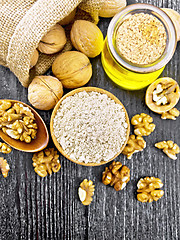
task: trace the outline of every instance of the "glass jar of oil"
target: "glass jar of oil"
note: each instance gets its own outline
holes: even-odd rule
[[[113,18],[110,23],[108,29],[107,36],[105,40],[104,46],[101,57],[103,67],[108,76],[113,80],[116,84],[125,89],[132,90],[136,90],[144,88],[157,79],[164,69],[166,65],[172,57],[176,48],[177,40],[175,28],[171,20],[166,13],[159,8],[149,4],[134,4],[126,7]],[[124,58],[118,50],[116,44],[117,31],[120,25],[127,19],[134,14],[138,13],[144,13],[149,14],[157,18],[163,25],[165,29],[166,33],[166,44],[165,49],[160,57],[154,62],[142,65],[133,63]]]

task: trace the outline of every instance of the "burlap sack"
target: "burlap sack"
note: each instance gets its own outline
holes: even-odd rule
[[[44,74],[52,64],[56,55],[50,55],[40,54],[37,66],[30,70],[30,60],[34,51],[37,47],[42,37],[48,32],[50,28],[70,13],[75,8],[79,5],[79,8],[89,13],[97,24],[98,18],[98,12],[101,7],[104,0],[84,0],[86,1],[78,0],[0,0],[0,64],[10,68],[11,71],[16,75],[23,86],[27,88],[31,80],[36,75]],[[65,46],[64,50],[70,50],[71,46],[69,42]]]

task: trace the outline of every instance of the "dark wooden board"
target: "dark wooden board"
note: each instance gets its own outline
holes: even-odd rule
[[[145,90],[131,92],[120,89],[109,79],[102,68],[100,56],[96,58],[91,60],[93,67],[93,76],[87,86],[93,86],[100,87],[109,91],[119,98],[127,109],[130,118],[134,115],[138,113],[144,112],[152,116],[156,125],[156,130],[149,136],[144,138],[147,142],[147,147],[143,152],[135,154],[131,160],[127,160],[122,154],[116,159],[129,167],[131,171],[131,180],[123,191],[117,192],[111,187],[103,185],[101,181],[101,175],[105,166],[95,167],[86,167],[74,164],[60,155],[60,159],[62,167],[58,173],[41,179],[34,171],[32,164],[32,154],[28,153],[24,153],[14,150],[7,155],[0,154],[6,158],[10,165],[11,169],[9,175],[6,179],[0,174],[0,240],[23,239],[69,239],[76,240],[91,239],[95,240],[117,239],[160,240],[165,239],[180,239],[180,153],[176,161],[171,160],[159,150],[154,147],[154,143],[163,140],[172,140],[180,146],[180,116],[176,121],[168,120],[162,120],[159,115],[150,111],[145,104],[144,100]],[[151,203],[142,203],[137,201],[136,196],[136,185],[140,177],[151,176],[159,177],[164,184],[165,195],[159,201]],[[0,66],[0,99],[7,98],[16,99],[28,103],[27,96],[27,89],[23,88],[12,72],[3,66]],[[91,179],[95,184],[95,194],[93,198],[93,202],[87,207],[82,205],[78,198],[77,190],[80,183],[85,178]],[[175,79],[180,83],[180,44],[178,43],[176,51],[172,59],[166,67],[162,75],[171,77]],[[180,0],[162,0],[136,1],[130,0],[128,4],[139,2],[150,3],[160,7],[170,7],[180,12]],[[100,19],[99,25],[105,37],[110,19]],[[51,111],[38,111],[46,123],[49,130]],[[180,101],[176,107],[180,110]],[[51,140],[49,146],[54,146]]]

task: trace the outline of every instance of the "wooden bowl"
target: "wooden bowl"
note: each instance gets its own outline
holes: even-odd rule
[[[105,164],[113,160],[114,159],[121,153],[125,146],[129,137],[130,127],[129,118],[127,112],[125,108],[118,98],[117,99],[114,95],[107,91],[100,88],[92,87],[81,87],[83,88],[78,88],[69,92],[60,99],[56,105],[52,113],[50,123],[50,132],[54,143],[59,152],[68,159],[75,163],[86,166],[97,166]],[[123,107],[127,121],[128,126],[127,131],[127,136],[126,140],[121,148],[121,149],[114,157],[107,161],[102,161],[98,163],[88,163],[80,162],[76,160],[71,159],[64,151],[61,146],[58,142],[54,134],[53,125],[53,120],[60,105],[62,101],[66,98],[75,94],[76,93],[81,92],[84,91],[89,92],[94,91],[105,94]]]
[[[18,150],[26,152],[37,152],[43,150],[48,144],[49,140],[49,136],[47,128],[43,120],[40,116],[33,108],[26,104],[22,102],[16,100],[6,99],[0,99],[9,101],[13,103],[18,103],[23,105],[31,110],[34,115],[35,119],[38,129],[36,137],[36,139],[34,139],[29,143],[23,142],[19,140],[14,139],[10,137],[1,130],[0,131],[0,136],[4,141],[5,142],[12,147]]]

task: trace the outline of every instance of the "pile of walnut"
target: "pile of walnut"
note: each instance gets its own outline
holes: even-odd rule
[[[32,55],[30,63],[30,68],[35,67],[38,62],[39,54],[47,54],[47,55],[60,53],[59,54],[52,65],[52,71],[55,77],[49,76],[36,76],[28,87],[28,101],[36,108],[42,110],[47,110],[52,109],[63,95],[63,91],[62,87],[69,89],[77,88],[83,86],[91,79],[92,73],[92,66],[89,59],[98,56],[102,51],[104,44],[104,40],[102,32],[97,26],[97,25],[89,21],[83,20],[75,20],[76,10],[75,8],[71,13],[51,28],[43,37]],[[99,16],[104,17],[112,17],[126,6],[126,0],[106,0],[102,5],[101,9],[99,9]],[[66,51],[66,43],[73,46],[77,51]],[[70,39],[66,38],[65,29],[67,24],[67,32],[70,32]]]
[[[136,191],[138,192],[137,197],[138,201],[143,202],[149,202],[156,201],[161,198],[164,194],[164,192],[165,191],[161,190],[158,189],[163,187],[163,183],[162,182],[159,178],[151,177],[145,177],[144,179],[142,178],[138,181],[137,186],[138,190]]]
[[[159,78],[148,87],[146,92],[145,101],[148,107],[153,111],[159,114],[161,114],[161,118],[164,119],[169,119],[176,120],[176,118],[180,115],[179,111],[175,108],[173,107],[178,103],[180,96],[180,92],[178,83],[174,80],[171,78],[166,77],[162,78]]]
[[[59,171],[61,167],[59,160],[59,155],[56,153],[58,152],[53,149],[55,148],[51,148],[38,152],[34,154],[32,159],[33,161],[34,170],[39,176],[44,177],[49,173],[51,176],[52,172],[56,172],[55,173]]]
[[[108,167],[106,167],[104,172],[103,173],[102,178],[102,182],[106,185],[110,185],[115,187],[113,188],[117,191],[122,190],[130,180],[130,169],[126,166],[121,164],[121,162],[117,162],[113,161],[113,163]]]
[[[132,117],[131,122],[132,125],[134,125],[134,133],[135,135],[130,135],[130,136],[125,147],[122,152],[123,154],[127,156],[128,159],[131,159],[132,155],[137,152],[141,151],[146,147],[146,143],[142,136],[147,136],[151,134],[154,130],[155,128],[155,124],[151,123],[153,122],[153,118],[148,115],[144,113],[140,113],[142,114],[138,114]],[[138,136],[135,136],[136,134]]]
[[[81,201],[83,205],[89,205],[92,201],[92,197],[94,194],[95,186],[94,186],[92,181],[90,179],[89,181],[86,179],[84,179],[82,183],[81,182],[80,186],[78,190],[78,193],[80,200]]]
[[[24,141],[27,143],[30,143],[32,139],[36,139],[37,129],[37,124],[36,124],[34,115],[28,107],[26,107],[19,103],[12,103],[11,101],[5,100],[1,100],[0,103],[0,129],[6,134],[12,138],[17,140]]]
[[[4,178],[6,178],[10,169],[9,165],[6,160],[7,159],[5,159],[2,157],[0,157],[0,170]]]

